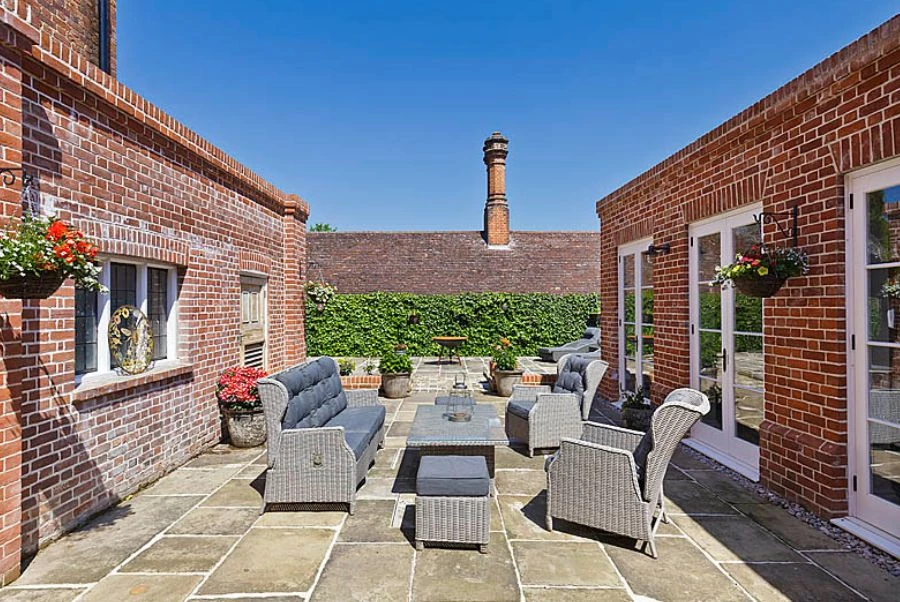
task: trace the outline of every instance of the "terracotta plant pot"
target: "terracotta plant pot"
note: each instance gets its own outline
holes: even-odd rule
[[[743,294],[751,297],[760,298],[766,298],[771,297],[777,293],[787,280],[770,274],[765,276],[757,278],[743,278],[734,280],[734,285],[737,290]]]
[[[504,397],[510,397],[513,391],[513,387],[521,382],[523,373],[521,370],[500,370],[495,368],[493,372],[493,387],[495,394]]]
[[[399,373],[395,374],[381,374],[381,387],[384,397],[392,399],[402,398],[408,396],[410,385],[410,373]]]
[[[260,446],[266,441],[266,427],[265,418],[262,410],[248,411],[231,411],[222,407],[221,411],[225,419],[226,426],[231,445],[240,448],[248,448]]]
[[[65,275],[49,272],[41,276],[28,275],[24,276],[17,276],[0,281],[0,295],[8,299],[46,299],[52,296],[59,288],[65,280]]]

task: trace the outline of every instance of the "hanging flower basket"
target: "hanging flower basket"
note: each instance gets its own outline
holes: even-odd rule
[[[29,274],[24,276],[19,275],[4,279],[0,279],[0,295],[8,299],[46,299],[52,296],[59,288],[65,280],[65,275],[52,272],[47,272],[39,276]]]
[[[805,275],[809,272],[807,254],[795,248],[779,249],[768,249],[762,245],[753,245],[751,248],[737,255],[735,263],[716,268],[716,276],[710,285],[732,285],[744,295],[757,298],[767,298],[777,294],[788,278]]]
[[[734,279],[734,285],[737,290],[746,296],[758,298],[769,298],[776,294],[786,282],[786,278],[775,276],[770,273],[765,276],[759,277],[750,277]]]
[[[0,235],[0,294],[9,299],[45,299],[51,296],[67,278],[72,278],[76,285],[88,290],[105,291],[99,281],[100,267],[95,260],[99,249],[79,231],[70,229],[68,225],[54,217],[44,217],[27,214],[20,219],[14,219]]]

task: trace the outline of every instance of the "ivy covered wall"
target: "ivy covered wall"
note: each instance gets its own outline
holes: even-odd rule
[[[400,343],[407,344],[410,355],[438,355],[439,347],[431,339],[435,336],[467,336],[469,341],[460,350],[460,355],[487,356],[500,337],[508,338],[519,356],[535,355],[538,347],[563,344],[581,336],[590,315],[598,312],[599,294],[556,295],[552,294],[466,293],[455,295],[423,295],[403,293],[367,293],[363,294],[338,294],[320,309],[317,304],[307,301],[306,330],[309,355],[354,356],[376,356]]]

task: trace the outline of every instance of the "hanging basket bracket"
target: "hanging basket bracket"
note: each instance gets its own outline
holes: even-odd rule
[[[795,205],[789,212],[762,212],[754,216],[756,223],[761,227],[765,224],[774,224],[785,238],[791,237],[794,248],[798,247],[799,235],[798,218],[799,210],[799,206]],[[782,220],[791,220],[790,228],[782,224]]]

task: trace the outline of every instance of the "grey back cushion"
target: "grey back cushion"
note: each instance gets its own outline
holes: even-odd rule
[[[282,423],[282,429],[305,428],[313,428],[322,426],[347,407],[347,400],[334,361],[329,358],[320,358],[304,365],[293,368],[278,374],[274,378],[286,386],[288,391],[289,399]]]
[[[587,367],[591,360],[574,356],[569,358],[559,375],[552,389],[553,393],[575,393],[579,400],[583,397],[585,388],[584,383],[584,374]]]
[[[633,453],[633,456],[638,474],[638,478],[641,489],[641,494],[644,495],[644,481],[648,456],[653,448],[654,444],[652,432],[652,427],[646,431]]]

